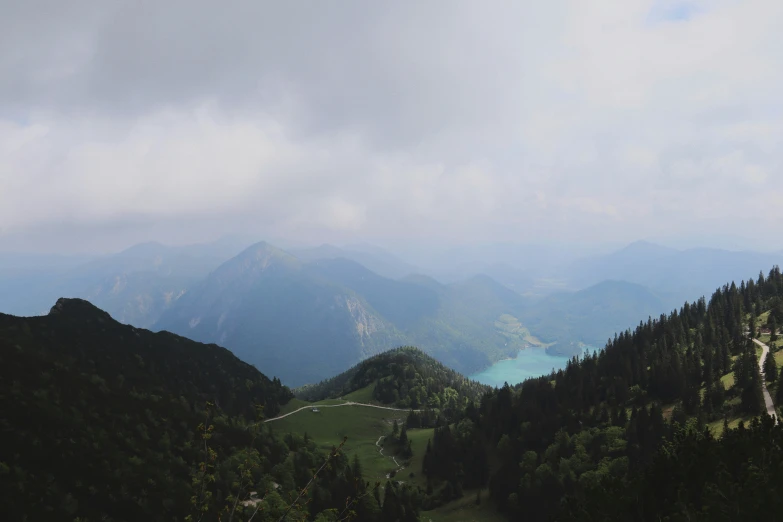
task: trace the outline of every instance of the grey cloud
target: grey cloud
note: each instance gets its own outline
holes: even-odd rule
[[[2,2],[0,22],[0,236],[30,232],[79,238],[96,226],[104,237],[168,239],[199,228],[205,237],[237,229],[296,238],[351,237],[483,239],[631,239],[665,233],[676,225],[695,235],[718,226],[735,233],[746,230],[755,210],[738,219],[720,209],[764,203],[767,221],[783,218],[778,201],[783,138],[783,55],[779,24],[783,9],[778,1],[694,2],[686,20],[648,19],[656,5],[648,1],[468,2],[263,2],[259,1],[83,2]],[[757,226],[760,239],[769,231]]]

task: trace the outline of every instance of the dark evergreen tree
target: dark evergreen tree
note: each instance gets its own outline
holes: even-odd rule
[[[773,353],[769,351],[766,356],[764,362],[764,372],[765,378],[767,382],[776,382],[778,376],[778,372],[777,367]]]
[[[399,441],[400,445],[404,448],[408,445],[407,428],[405,424],[403,424],[401,430],[400,429]]]

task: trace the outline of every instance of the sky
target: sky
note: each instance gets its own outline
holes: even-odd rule
[[[778,248],[783,212],[783,3],[778,0],[641,1],[629,0],[323,2],[236,0],[230,2],[180,1],[0,1],[0,248],[47,251],[113,250],[145,240],[181,243],[212,240],[227,233],[304,243],[370,241],[386,244],[439,241],[452,244],[486,241],[616,243],[652,238],[684,244],[734,241]]]

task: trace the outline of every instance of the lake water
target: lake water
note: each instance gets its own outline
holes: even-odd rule
[[[469,376],[469,378],[484,384],[498,387],[503,386],[504,382],[514,385],[530,377],[539,377],[550,373],[554,367],[555,370],[564,368],[570,358],[565,356],[549,355],[544,348],[528,348],[520,350],[516,358],[499,361],[481,372]]]

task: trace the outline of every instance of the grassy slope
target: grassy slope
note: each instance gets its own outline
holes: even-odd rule
[[[309,404],[308,402],[296,398],[292,398],[286,405],[281,406],[279,415],[281,415],[289,413]]]
[[[349,401],[366,403],[370,404],[379,403],[373,399],[373,394],[375,387],[375,382],[373,384],[352,392],[342,397],[344,400]]]
[[[350,459],[355,454],[359,456],[363,466],[367,480],[385,480],[385,475],[395,468],[390,456],[394,455],[398,447],[390,441],[385,442],[384,456],[380,455],[376,443],[381,436],[390,434],[393,419],[403,423],[407,413],[356,406],[346,406],[338,408],[322,408],[319,413],[306,410],[268,424],[279,435],[287,433],[307,434],[325,450],[340,443],[344,435],[348,437],[345,447],[345,453]],[[410,429],[408,433],[414,456],[396,478],[426,488],[426,480],[421,472],[423,458],[428,440],[433,437],[433,429]],[[293,411],[303,406],[312,405],[338,404],[349,401],[370,403],[374,384],[342,397],[344,400],[330,399],[313,403],[295,399],[285,406],[283,413]],[[403,459],[397,458],[401,464]]]
[[[489,495],[487,490],[482,490],[481,499],[481,505],[475,506],[476,490],[465,490],[465,496],[431,511],[425,511],[420,514],[420,521],[425,522],[498,522],[508,520],[496,512],[495,508],[489,500]]]
[[[392,460],[380,455],[375,444],[380,436],[389,432],[393,419],[402,420],[404,413],[357,406],[347,406],[336,408],[322,408],[318,414],[306,410],[270,424],[277,434],[296,433],[301,435],[306,432],[321,448],[328,450],[340,443],[344,436],[348,438],[344,449],[347,456],[352,459],[357,454],[364,467],[365,478],[371,481],[384,479],[386,474],[395,468]]]

